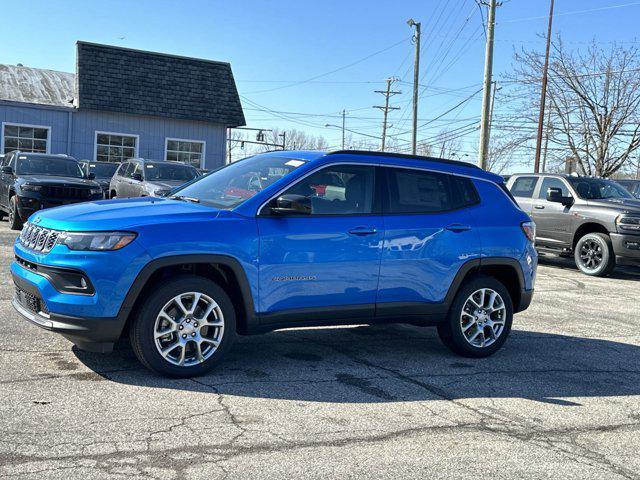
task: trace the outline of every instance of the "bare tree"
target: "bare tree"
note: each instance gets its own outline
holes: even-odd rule
[[[328,146],[327,140],[321,136],[316,137],[308,134],[306,132],[294,129],[288,130],[282,130],[278,128],[273,128],[270,132],[266,132],[265,137],[265,142],[272,144],[281,145],[283,141],[282,133],[285,133],[285,149],[290,150],[326,150]],[[266,145],[262,147],[262,151],[268,151],[279,147],[275,147],[272,145]]]
[[[623,167],[632,164],[632,155],[640,146],[640,50],[635,46],[614,45],[605,49],[594,41],[585,51],[569,51],[558,36],[552,43],[549,67],[548,96],[549,119],[554,127],[549,134],[549,148],[556,158],[575,157],[579,169],[589,175],[608,177]],[[523,50],[514,56],[517,63],[514,79],[520,87],[518,93],[524,100],[524,119],[532,121],[539,106],[540,76],[544,59],[541,53]]]

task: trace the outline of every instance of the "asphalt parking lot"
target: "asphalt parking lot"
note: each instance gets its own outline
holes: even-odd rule
[[[328,328],[282,331],[260,336],[241,338],[222,366],[212,374],[193,380],[166,380],[143,370],[125,343],[108,356],[79,352],[60,336],[45,332],[18,317],[11,307],[12,283],[7,270],[12,258],[11,244],[16,235],[0,221],[0,332],[0,477],[19,478],[299,478],[640,478],[640,288],[640,268],[619,269],[611,278],[597,279],[580,274],[568,260],[545,257],[538,271],[537,291],[531,309],[516,316],[513,334],[501,352],[488,359],[472,360],[456,357],[440,345],[434,330],[403,326]]]

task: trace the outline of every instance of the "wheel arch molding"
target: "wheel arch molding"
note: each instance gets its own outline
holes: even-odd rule
[[[118,316],[122,323],[123,334],[127,332],[130,321],[130,315],[136,307],[138,301],[144,293],[145,288],[153,284],[156,275],[166,269],[196,266],[210,267],[219,273],[220,277],[225,278],[225,272],[220,271],[219,266],[232,272],[240,297],[234,300],[234,306],[240,306],[242,311],[236,313],[238,320],[238,330],[240,334],[250,330],[258,324],[251,288],[246,273],[239,260],[232,256],[219,254],[186,254],[156,258],[144,266],[137,276],[129,289],[121,306]],[[184,273],[199,274],[194,271]],[[235,304],[235,300],[240,301],[240,305]],[[220,285],[223,289],[226,285]],[[230,296],[232,292],[227,292]]]
[[[528,307],[528,302],[522,297],[525,290],[525,281],[522,267],[517,259],[509,257],[485,257],[481,259],[471,259],[461,266],[453,281],[450,286],[444,302],[447,305],[451,305],[457,293],[466,279],[474,275],[483,274],[493,277],[502,282],[512,298],[514,313],[524,310]],[[515,285],[513,280],[516,280]]]

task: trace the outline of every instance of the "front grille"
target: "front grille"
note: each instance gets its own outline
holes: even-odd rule
[[[32,312],[38,314],[44,314],[45,316],[49,316],[49,311],[45,303],[39,295],[35,295],[24,290],[16,285],[15,287],[16,299],[19,304],[23,307]]]
[[[42,252],[43,253],[48,253],[55,245],[61,233],[60,231],[39,227],[31,223],[27,222],[23,228],[19,238],[20,244],[29,249]]]
[[[77,200],[87,199],[91,196],[90,192],[90,188],[80,187],[58,186],[43,186],[41,192],[44,197],[63,199],[79,199]]]

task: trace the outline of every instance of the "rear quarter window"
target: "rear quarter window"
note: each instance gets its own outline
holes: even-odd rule
[[[538,177],[518,177],[514,182],[510,189],[512,196],[517,197],[532,198],[536,186],[538,181]]]

